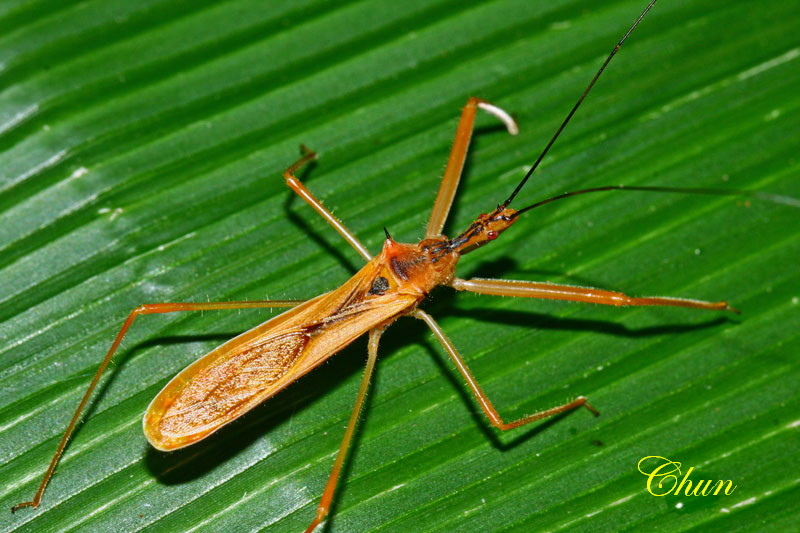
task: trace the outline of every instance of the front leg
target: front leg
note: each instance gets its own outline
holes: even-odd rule
[[[302,166],[316,158],[316,153],[304,145],[301,145],[303,156],[286,170],[283,175],[287,185],[320,215],[367,261],[371,261],[372,257],[368,250],[346,226],[311,193],[295,175],[295,174]]]
[[[516,123],[510,115],[502,109],[482,99],[471,97],[463,108],[448,161],[429,220],[426,231],[426,238],[432,238],[440,236],[450,210],[461,177],[473,131],[477,109],[481,109],[502,121],[510,134],[515,135],[519,132]]]
[[[667,297],[632,297],[623,293],[593,288],[537,282],[508,280],[474,278],[469,280],[455,278],[450,285],[457,290],[491,295],[549,299],[600,304],[618,306],[662,306],[683,307],[710,310],[730,311],[738,314],[740,311],[730,306],[725,301],[713,302],[691,299]]]

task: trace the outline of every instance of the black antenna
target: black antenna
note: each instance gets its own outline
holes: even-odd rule
[[[779,204],[800,208],[800,200],[792,197],[758,191],[714,189],[710,188],[689,188],[675,187],[641,186],[611,185],[584,189],[564,193],[542,200],[515,212],[513,218],[525,212],[564,198],[590,193],[619,190],[653,192],[667,193],[698,194],[720,196],[744,196]]]
[[[527,173],[508,198],[501,206],[506,207],[509,205],[524,186],[562,132],[590,91],[611,60],[619,50],[624,42],[634,30],[653,6],[657,0],[651,0],[650,2],[633,24],[616,45],[575,104],[546,146]]]

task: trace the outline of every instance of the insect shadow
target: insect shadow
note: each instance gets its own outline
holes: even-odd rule
[[[686,324],[685,317],[679,322],[639,327],[630,327],[611,316],[608,320],[603,319],[560,317],[552,314],[535,312],[518,309],[501,310],[483,307],[459,308],[457,300],[466,296],[442,288],[433,293],[433,297],[426,307],[433,315],[466,318],[482,324],[494,323],[531,329],[577,333],[593,333],[633,339],[683,334],[718,327],[724,324],[739,322],[728,317],[719,317],[690,324]],[[501,440],[500,435],[487,420],[457,373],[448,363],[448,359],[428,342],[425,327],[419,324],[412,339],[426,348],[444,376],[468,408],[476,425],[497,450],[509,450],[533,438],[572,413],[572,411],[561,413],[545,420],[523,433],[512,438]],[[562,272],[541,269],[521,270],[512,258],[502,258],[494,261],[483,262],[470,273],[470,277],[476,277],[523,272],[543,278],[567,279],[580,285],[597,286],[597,282],[580,277],[567,275]],[[640,358],[635,362],[637,369],[654,363],[654,359]],[[408,343],[409,335],[405,332],[402,340],[397,341],[396,349]],[[388,353],[392,346],[391,336],[387,335],[386,345]],[[627,365],[625,372],[632,372],[631,367]],[[614,379],[609,373],[609,380]]]
[[[347,379],[362,372],[365,338],[345,349],[339,357],[333,358],[326,363],[326,372],[312,372],[287,389],[280,404],[266,403],[253,410],[241,421],[232,423],[220,431],[217,438],[201,442],[197,446],[166,453],[147,447],[146,462],[148,469],[165,485],[175,485],[190,482],[234,458],[264,436],[287,422],[295,413],[310,407],[338,387]],[[427,307],[436,314],[538,329],[597,333],[621,337],[640,338],[686,333],[715,327],[731,321],[726,316],[693,324],[677,323],[637,328],[624,325],[612,318],[608,320],[558,317],[550,314],[519,310],[499,310],[487,308],[459,309],[456,301],[458,297],[454,291],[438,290]],[[426,327],[416,321],[408,320],[403,323],[403,335],[393,335],[391,331],[384,337],[384,359],[409,344],[421,345],[430,354],[438,370],[456,393],[487,440],[498,450],[512,449],[534,438],[571,413],[562,413],[509,440],[502,440],[486,420],[454,370],[428,340]],[[211,335],[193,335],[161,337],[143,342],[133,347],[131,351],[170,344],[219,341],[232,337],[237,331]],[[481,263],[472,273],[478,277],[484,272],[498,273],[519,272],[515,260],[504,258],[499,260]],[[376,399],[380,402],[380,392],[366,397],[364,417]],[[537,270],[529,273],[550,277],[567,277],[562,273],[544,270]],[[354,436],[357,451],[364,432],[357,430]],[[352,460],[345,463],[344,476],[353,464]],[[654,361],[642,359],[638,364],[645,366]],[[591,283],[586,280],[575,280],[573,275],[572,281]]]

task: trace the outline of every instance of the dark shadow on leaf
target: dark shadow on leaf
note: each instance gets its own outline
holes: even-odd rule
[[[694,324],[676,323],[634,328],[609,320],[604,320],[556,317],[548,314],[523,311],[484,309],[472,309],[470,310],[455,310],[449,315],[468,318],[478,321],[499,323],[510,325],[540,329],[580,332],[592,332],[616,336],[632,338],[640,338],[663,335],[680,334],[714,327],[729,323],[736,323],[735,319],[720,317]]]
[[[429,353],[443,376],[460,397],[465,406],[469,406],[469,411],[476,425],[496,449],[505,450],[513,448],[534,437],[571,413],[564,413],[538,423],[523,434],[506,443],[498,438],[498,430],[494,429],[483,412],[477,405],[475,399],[461,377],[448,361],[441,348],[432,344],[429,340],[430,332],[421,321],[415,321],[417,324],[404,324],[405,331],[402,337],[398,336],[396,340],[391,343],[387,343],[387,348],[398,348],[411,342],[423,346]]]
[[[531,328],[577,332],[592,332],[631,338],[641,338],[665,335],[677,335],[710,328],[731,322],[737,322],[727,317],[719,317],[694,324],[676,323],[634,328],[609,320],[570,318],[562,318],[543,313],[534,313],[527,311],[484,309],[458,310],[454,308],[455,291],[440,290],[435,293],[435,300],[427,306],[433,316],[458,316],[473,319],[476,323],[485,322],[492,322]],[[442,348],[431,344],[429,330],[419,323],[416,327],[404,326],[406,331],[413,330],[413,335],[403,335],[403,344],[413,342],[424,346],[432,356],[442,373],[459,395],[465,405],[469,405],[471,414],[477,425],[496,449],[507,450],[526,442],[572,413],[566,412],[536,423],[533,427],[521,435],[510,440],[502,440],[497,436],[502,434],[491,425],[459,374],[445,358]],[[498,407],[503,416],[502,408]]]
[[[221,344],[241,334],[243,330],[233,332],[222,332],[210,334],[193,335],[191,334],[163,336],[144,341],[130,348],[130,352],[137,350],[150,348],[167,345],[185,344],[194,343],[206,343],[217,342]]]
[[[562,271],[549,269],[519,269],[517,260],[510,257],[504,257],[491,261],[484,261],[467,271],[468,273],[461,276],[468,279],[474,277],[500,279],[518,279],[520,271],[532,275],[536,277],[535,281],[546,282],[553,279],[557,279],[560,284],[563,280],[567,280],[566,283],[587,287],[603,288],[609,290],[618,290],[600,286],[597,282],[585,277],[566,274]]]

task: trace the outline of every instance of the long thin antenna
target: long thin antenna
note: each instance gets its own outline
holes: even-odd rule
[[[740,196],[749,197],[777,204],[782,204],[800,209],[800,199],[791,197],[758,191],[714,189],[708,188],[690,188],[674,187],[612,185],[608,186],[590,188],[563,193],[540,201],[515,212],[513,216],[515,218],[525,212],[564,198],[590,193],[619,190],[653,192],[667,193],[698,194],[718,196]]]
[[[633,24],[616,45],[575,104],[546,146],[527,173],[508,198],[501,206],[506,207],[509,205],[524,186],[562,132],[590,91],[611,60],[619,50],[625,41],[638,25],[653,6],[657,0],[651,0],[650,2]]]

